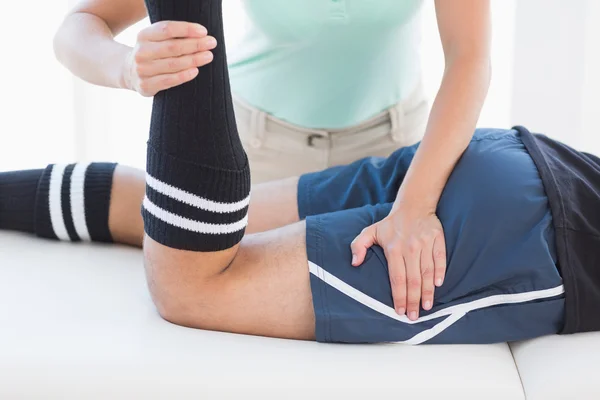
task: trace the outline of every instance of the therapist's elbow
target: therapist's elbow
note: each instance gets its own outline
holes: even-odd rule
[[[104,20],[98,16],[84,11],[75,10],[68,14],[64,19],[55,33],[53,39],[53,48],[56,59],[68,68],[71,67],[76,67],[77,61],[82,55],[90,52],[90,41],[101,37],[112,38],[114,35]]]
[[[64,35],[63,31],[66,20],[61,23],[61,24],[55,33],[53,39],[53,49],[55,57],[61,64],[64,64],[63,60],[64,58],[64,50],[65,44]]]
[[[491,58],[487,53],[477,52],[465,52],[447,57],[446,60],[444,75],[452,74],[453,75],[460,76],[461,80],[466,78],[475,79],[480,87],[489,88],[492,76],[492,67]]]
[[[492,64],[491,57],[487,51],[473,49],[471,50],[457,50],[445,54],[445,62],[446,68],[451,68],[455,66],[459,66],[462,68],[474,68],[488,71],[491,73]]]
[[[70,55],[73,51],[74,44],[73,39],[78,36],[77,27],[81,18],[81,13],[76,12],[74,13],[69,13],[62,22],[55,33],[53,39],[53,49],[55,57],[60,63],[68,67]]]

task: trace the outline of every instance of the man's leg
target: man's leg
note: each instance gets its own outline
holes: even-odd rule
[[[59,207],[63,222],[65,217],[71,221],[78,212],[86,213],[90,226],[99,226],[110,232],[110,241],[138,247],[142,247],[144,233],[143,222],[140,212],[145,190],[145,171],[122,165],[103,163],[94,163],[86,167],[89,182],[75,180],[74,183],[79,182],[84,191],[83,195],[78,196],[77,187],[71,184],[72,169],[78,164],[57,167],[67,171],[67,177],[54,182],[57,188],[52,191],[60,191],[61,201],[51,203],[54,209]],[[42,238],[59,239],[52,227],[49,192],[49,180],[54,164],[44,169],[0,172],[0,230],[13,230],[36,234]],[[246,234],[265,231],[298,222],[297,191],[297,178],[290,178],[285,180],[256,185],[252,190],[253,195],[249,207],[249,221]],[[95,235],[89,240],[96,241],[108,241],[102,239],[102,235]],[[68,210],[62,210],[68,199],[69,205]],[[88,164],[79,164],[78,171]],[[71,195],[71,186],[77,193]],[[79,199],[81,208],[75,204]],[[63,240],[72,240],[65,236]]]
[[[93,214],[98,218],[97,222],[89,222],[106,224],[107,219],[112,242],[142,247],[144,233],[143,222],[140,212],[145,191],[145,171],[122,165],[111,166],[111,170],[104,174],[104,188],[96,188],[88,183],[88,190],[92,190],[87,196],[90,208],[95,206],[94,198],[103,197],[110,199],[109,211],[97,211]],[[42,214],[36,213],[36,209],[42,207],[50,208],[48,192],[37,191],[44,169],[15,171],[0,173],[0,230],[15,230],[36,233],[42,237],[58,239],[56,235],[43,229],[38,233],[35,228],[37,214],[42,219],[46,218],[50,224],[50,211]],[[294,223],[299,221],[297,197],[298,189],[298,178],[290,178],[283,180],[259,184],[252,187],[252,195],[249,206],[247,234],[262,232]],[[65,199],[70,197],[70,178],[65,183]],[[109,175],[114,167],[114,175]]]

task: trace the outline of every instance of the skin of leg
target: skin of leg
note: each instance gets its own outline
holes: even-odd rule
[[[144,231],[142,216],[140,211],[145,192],[145,171],[122,165],[117,165],[113,177],[109,214],[109,229],[115,242],[138,247],[142,246]]]
[[[248,226],[246,230],[247,234],[262,232],[285,226],[299,221],[297,194],[299,177],[293,177],[281,180],[263,183],[253,186],[249,210],[249,219]]]
[[[314,340],[315,318],[313,309],[305,241],[305,222],[299,222],[285,227],[245,236],[238,247],[221,252],[209,253],[188,252],[168,248],[146,237],[144,245],[146,274],[150,292],[160,314],[165,319],[176,324],[194,328],[273,337],[306,340]]]
[[[140,211],[145,192],[145,171],[122,165],[118,165],[114,173],[109,216],[109,228],[115,242],[138,247],[142,247],[144,235],[143,222]],[[251,200],[249,207],[249,221],[246,234],[261,232],[281,227],[299,221],[297,201],[297,194],[298,178],[290,178],[279,181],[264,183],[253,186]]]
[[[176,324],[197,328],[275,337],[314,340],[314,317],[305,244],[305,222],[298,222],[297,195],[297,177],[280,181],[261,184],[254,187],[249,210],[248,232],[265,232],[246,235],[240,245],[225,251],[210,253],[187,252],[168,248],[146,237],[144,244],[146,275],[150,292],[161,316]],[[143,221],[139,212],[145,191],[145,172],[137,169],[119,165],[114,174],[109,217],[109,226],[115,242],[141,247],[144,238]]]

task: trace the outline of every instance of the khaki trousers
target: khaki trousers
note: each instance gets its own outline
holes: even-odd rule
[[[322,170],[334,166],[348,164],[359,159],[370,156],[386,157],[399,148],[415,144],[422,138],[428,118],[429,107],[420,87],[410,98],[356,126],[334,130],[318,130],[299,127],[276,118],[247,104],[234,96],[234,105],[238,130],[250,162],[253,183],[257,183],[289,177]]]

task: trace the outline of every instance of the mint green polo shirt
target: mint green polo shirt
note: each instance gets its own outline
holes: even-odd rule
[[[280,119],[302,127],[332,129],[348,127],[364,121],[388,108],[410,95],[420,80],[420,70],[418,46],[420,29],[418,14],[422,0],[242,0],[246,11],[248,28],[243,39],[228,54],[232,92],[246,102]]]

